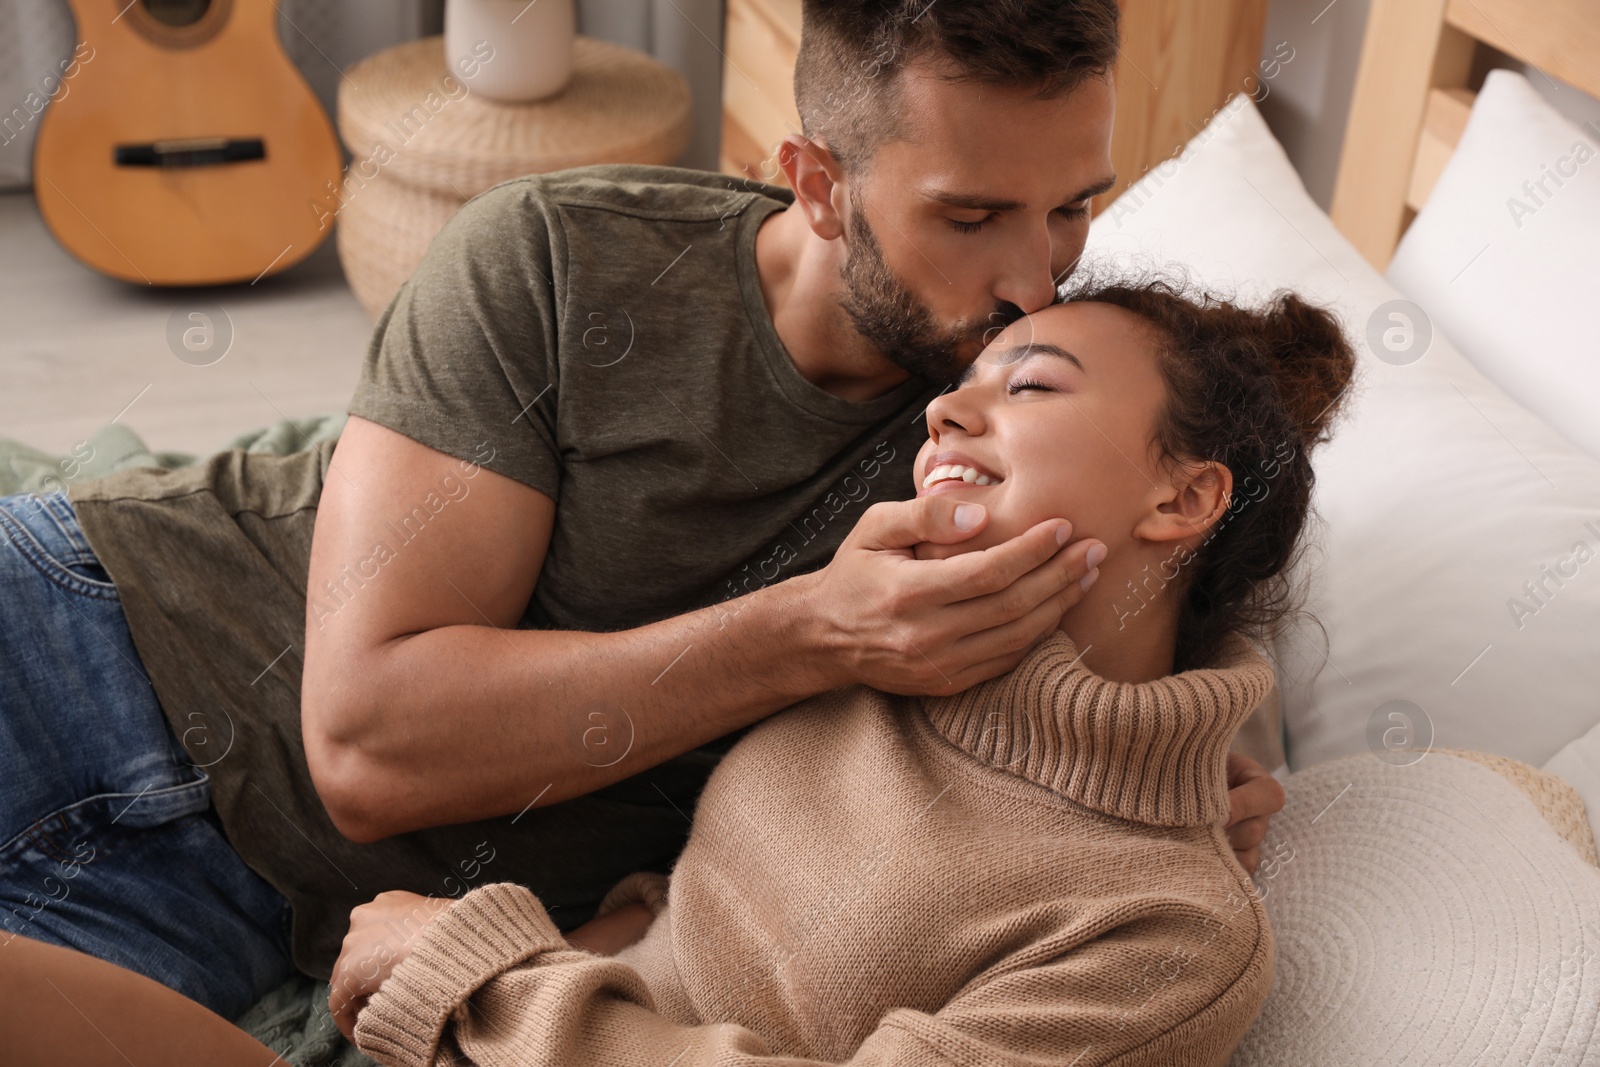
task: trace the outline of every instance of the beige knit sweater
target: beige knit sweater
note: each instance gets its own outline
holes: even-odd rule
[[[1219,828],[1226,815],[1225,755],[1235,730],[1272,684],[1270,667],[1241,641],[1217,665],[1142,684],[1113,684],[1084,668],[1070,639],[1057,632],[1011,673],[952,697],[905,699],[854,686],[810,699],[758,725],[728,753],[709,781],[654,921],[644,939],[612,958],[569,947],[533,893],[506,883],[470,892],[433,922],[358,1018],[357,1044],[382,1063],[644,1067],[757,1064],[1224,1065],[1261,1006],[1272,978],[1272,943],[1265,913]],[[647,892],[655,875],[630,878],[606,903]]]

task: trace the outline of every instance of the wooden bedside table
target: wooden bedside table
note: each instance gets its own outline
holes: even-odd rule
[[[310,207],[325,226],[337,219],[337,247],[348,281],[362,305],[375,319],[421,260],[431,239],[462,204],[497,183],[518,176],[598,163],[672,164],[682,155],[691,133],[691,94],[679,73],[632,49],[584,37],[577,38],[572,80],[560,94],[530,103],[500,103],[469,92],[446,66],[442,37],[433,36],[404,44],[362,60],[341,82],[338,97],[338,130],[353,158],[338,189],[330,183],[325,197]]]

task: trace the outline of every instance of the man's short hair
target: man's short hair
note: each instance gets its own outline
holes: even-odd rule
[[[803,0],[802,36],[794,74],[795,97],[805,135],[824,142],[848,173],[862,167],[878,146],[898,136],[904,118],[900,108],[901,72],[912,62],[925,60],[952,79],[1036,91],[1042,99],[1070,92],[1089,77],[1108,75],[1119,49],[1117,0]]]

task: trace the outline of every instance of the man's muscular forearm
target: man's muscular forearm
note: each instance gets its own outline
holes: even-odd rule
[[[392,639],[351,666],[324,697],[339,708],[312,761],[320,792],[340,830],[356,840],[371,840],[405,831],[502,815],[583,795],[648,768],[839,683],[821,672],[798,604],[802,578],[702,610],[627,631],[606,633],[501,629],[483,625],[450,625]]]
[[[322,727],[305,735],[320,794],[341,831],[358,840],[521,811],[592,792],[828,689],[854,681],[901,693],[955,692],[1012,668],[1081,596],[1089,542],[1061,546],[1062,524],[1045,523],[1005,544],[947,561],[916,561],[909,547],[932,538],[948,542],[974,536],[983,524],[957,531],[951,501],[934,499],[874,506],[825,568],[714,606],[635,629],[608,633],[499,629],[483,624],[445,625],[390,639],[363,653],[345,652],[347,661],[307,713]]]
[[[713,607],[622,632],[514,630],[535,588],[555,516],[554,500],[485,469],[465,474],[467,465],[352,415],[333,460],[339,472],[325,481],[313,540],[308,588],[326,588],[381,535],[382,521],[438,477],[459,467],[474,485],[428,526],[428,533],[333,613],[308,600],[302,719],[306,756],[316,788],[339,830],[358,840],[507,814],[581,795],[635,774],[823,690],[854,682],[897,693],[953,693],[1009,669],[1075,605],[1089,577],[1091,540],[1068,543],[1069,523],[1051,519],[998,546],[944,560],[916,560],[912,547],[927,540],[953,544],[982,532],[988,515],[963,513],[948,496],[877,504],[869,508],[827,566]]]

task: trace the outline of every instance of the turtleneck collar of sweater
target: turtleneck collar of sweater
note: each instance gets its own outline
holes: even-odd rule
[[[1213,665],[1142,683],[1115,683],[1086,668],[1072,639],[1058,630],[1031,652],[1013,671],[955,695],[923,698],[924,715],[939,734],[980,761],[1038,783],[1085,807],[1116,817],[1161,826],[1195,826],[1217,822],[1227,815],[1225,758],[1238,727],[1267,694],[1274,680],[1270,665],[1246,640],[1236,637]]]

